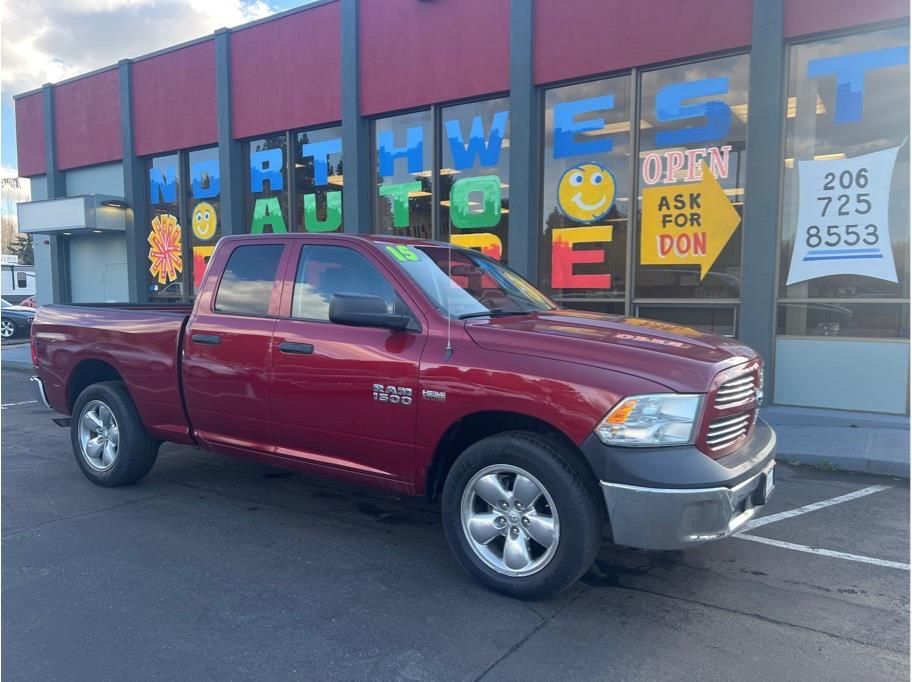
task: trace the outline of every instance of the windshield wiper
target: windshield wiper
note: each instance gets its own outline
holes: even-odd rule
[[[526,309],[519,309],[521,308],[511,309],[495,308],[489,310],[464,314],[457,317],[461,320],[476,317],[489,316],[494,317],[498,316],[521,315],[529,314],[534,311]]]

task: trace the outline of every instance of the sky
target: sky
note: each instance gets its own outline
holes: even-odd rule
[[[0,109],[0,177],[15,177],[17,167],[13,95],[105,66],[208,34],[221,27],[231,27],[305,4],[312,0],[4,0],[0,5]]]

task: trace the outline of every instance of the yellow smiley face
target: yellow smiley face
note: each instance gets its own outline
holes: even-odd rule
[[[582,223],[590,223],[604,217],[609,211],[615,199],[616,188],[613,176],[608,169],[598,163],[588,162],[569,168],[561,177],[558,187],[558,201],[560,209],[567,217]]]
[[[217,218],[215,210],[213,206],[207,202],[201,202],[194,208],[192,216],[192,228],[195,235],[198,239],[206,241],[210,239],[215,235],[217,224]]]

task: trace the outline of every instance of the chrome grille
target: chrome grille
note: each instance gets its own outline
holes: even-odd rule
[[[714,451],[722,449],[730,445],[740,438],[748,433],[753,421],[753,412],[748,412],[733,416],[729,416],[717,419],[710,423],[706,435],[706,443],[710,450]]]
[[[757,373],[753,372],[750,374],[742,376],[726,382],[720,386],[716,393],[714,405],[717,409],[724,409],[753,399],[756,395],[758,387]]]

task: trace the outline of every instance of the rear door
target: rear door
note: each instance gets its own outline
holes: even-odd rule
[[[198,438],[206,443],[264,452],[272,452],[268,407],[270,349],[281,293],[278,276],[283,270],[286,241],[265,238],[261,241],[230,243],[213,266],[215,272],[222,272],[216,287],[202,290],[196,312],[185,334],[183,368],[185,399],[190,419]]]
[[[270,411],[277,453],[359,473],[411,481],[415,438],[419,362],[426,338],[426,325],[416,324],[415,330],[407,331],[340,325],[329,322],[328,308],[334,293],[367,294],[384,297],[390,311],[411,313],[418,323],[417,307],[406,303],[398,292],[387,270],[363,248],[352,243],[307,241],[300,245],[297,255],[288,262],[285,280],[293,280],[293,287],[286,289],[284,317],[276,323],[272,353]]]

